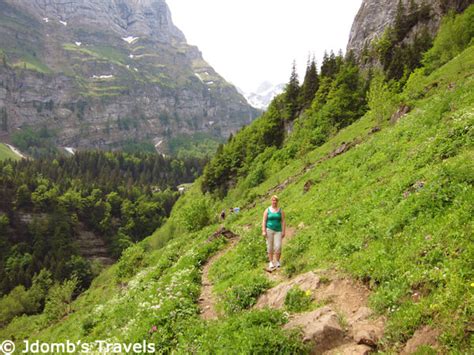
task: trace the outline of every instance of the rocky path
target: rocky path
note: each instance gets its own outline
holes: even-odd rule
[[[268,307],[275,308],[282,308],[287,294],[290,289],[296,286],[302,290],[310,293],[314,302],[321,306],[312,311],[290,315],[290,321],[285,325],[285,329],[296,328],[301,328],[304,341],[310,343],[314,354],[367,354],[377,348],[379,340],[383,337],[385,320],[380,317],[373,317],[373,313],[367,306],[369,291],[362,285],[348,278],[343,277],[334,272],[321,270],[306,273],[281,283],[269,290],[259,298],[255,307],[260,308]]]
[[[384,333],[385,320],[381,317],[373,317],[373,312],[367,307],[368,302],[369,290],[363,285],[351,279],[340,275],[334,271],[316,270],[295,277],[291,279],[287,278],[279,271],[268,274],[269,279],[279,284],[268,290],[257,301],[256,308],[283,308],[285,299],[289,290],[296,286],[302,290],[310,293],[314,303],[320,305],[315,310],[291,315],[290,321],[285,325],[285,329],[298,328],[302,330],[304,341],[310,343],[313,354],[349,354],[354,355],[367,354],[377,349],[378,344]],[[287,227],[287,236],[283,239],[282,262],[284,264],[284,245],[296,234],[296,228]]]

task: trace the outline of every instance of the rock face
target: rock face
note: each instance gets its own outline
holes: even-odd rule
[[[178,133],[204,132],[224,138],[252,120],[260,113],[248,105],[244,98],[206,63],[197,47],[188,45],[182,32],[174,26],[169,9],[164,0],[0,0],[0,131],[10,133],[27,126],[48,128],[57,134],[59,145],[75,147],[96,147],[113,148],[128,140],[152,142],[156,144]]]
[[[360,8],[356,16],[351,29],[347,50],[353,50],[358,58],[365,46],[370,44],[372,40],[381,36],[386,28],[395,22],[398,4],[399,0],[363,0]],[[424,0],[424,3],[431,7],[431,18],[428,24],[431,33],[436,33],[439,26],[442,15],[450,9],[460,12],[464,10],[472,1],[468,0]],[[402,5],[409,10],[411,0],[402,0]],[[418,5],[422,4],[422,0],[415,0],[414,3]],[[418,31],[416,25],[412,31]]]

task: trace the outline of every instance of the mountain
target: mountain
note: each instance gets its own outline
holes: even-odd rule
[[[373,40],[381,37],[388,26],[393,25],[396,21],[399,1],[385,0],[363,0],[360,8],[353,22],[347,47],[347,51],[353,50],[355,54],[359,58],[365,47],[369,47]],[[408,11],[415,6],[420,10],[418,17],[413,19],[408,30],[411,34],[407,33],[407,37],[413,39],[413,34],[420,31],[419,24],[423,23],[428,27],[431,34],[436,33],[443,15],[452,9],[456,12],[461,12],[473,2],[470,0],[402,0],[400,4]]]
[[[273,98],[283,92],[286,84],[282,83],[283,84],[274,85],[266,80],[265,82],[261,83],[255,92],[248,93],[244,93],[244,95],[250,105],[258,109],[265,110],[269,105]]]
[[[164,0],[0,0],[0,114],[2,135],[7,137],[25,127],[45,127],[53,134],[58,145],[72,147],[117,147],[130,140],[155,144],[178,134],[206,133],[213,136],[226,138],[242,126],[249,123],[258,115],[258,111],[249,106],[241,95],[206,63],[197,47],[188,45],[182,32],[174,26],[168,6]]]

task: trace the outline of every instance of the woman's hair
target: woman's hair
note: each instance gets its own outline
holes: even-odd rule
[[[270,198],[272,199],[276,199],[278,202],[279,199],[277,195],[274,195]]]

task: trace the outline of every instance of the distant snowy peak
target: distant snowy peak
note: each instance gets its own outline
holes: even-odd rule
[[[266,110],[269,105],[275,96],[276,96],[283,92],[286,84],[282,84],[274,85],[266,80],[257,88],[256,92],[248,93],[243,93],[249,104],[254,107],[262,110]]]

